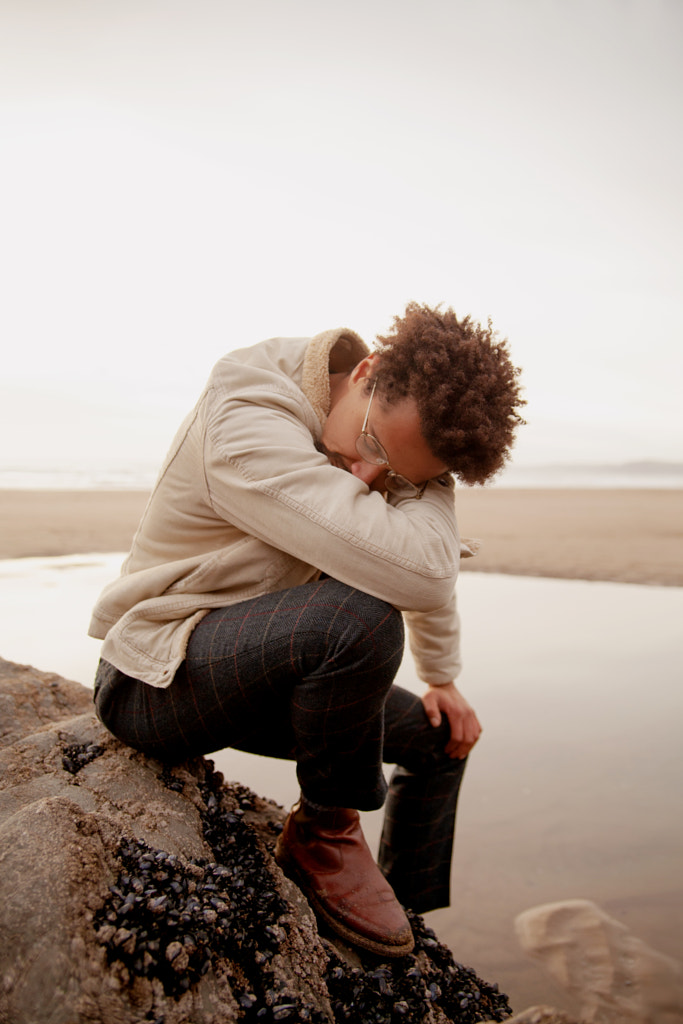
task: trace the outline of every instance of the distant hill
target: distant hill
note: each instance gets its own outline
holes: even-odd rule
[[[631,472],[643,474],[670,474],[683,476],[683,463],[650,460],[640,461],[628,462],[614,468],[618,471],[625,472]],[[609,468],[605,466],[605,471]]]
[[[529,465],[514,463],[505,470],[495,482],[499,485],[514,487],[623,487],[683,488],[683,462],[656,460],[635,460],[621,463],[552,463]]]

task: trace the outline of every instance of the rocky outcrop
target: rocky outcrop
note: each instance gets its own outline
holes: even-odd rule
[[[80,684],[67,680],[53,673],[40,672],[28,666],[19,665],[0,659],[0,748],[6,747],[38,730],[42,726],[92,710],[92,693]]]
[[[222,1024],[235,1021],[331,1022],[424,1022],[428,1024],[510,1019],[507,998],[456,961],[419,917],[411,916],[416,938],[415,953],[390,963],[350,948],[321,931],[303,894],[277,867],[271,855],[285,812],[236,783],[226,783],[205,758],[168,767],[122,745],[105,731],[92,712],[90,691],[58,677],[0,661],[0,708],[2,712],[0,767],[0,1021],[13,1024],[83,1024],[105,1021],[109,1024]],[[515,1019],[557,1024],[569,1019],[538,1007]]]

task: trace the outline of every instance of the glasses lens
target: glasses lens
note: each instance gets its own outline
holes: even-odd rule
[[[375,465],[384,465],[388,463],[387,454],[381,445],[371,434],[363,433],[356,439],[356,450],[363,460]]]
[[[414,497],[420,493],[420,489],[411,482],[402,476],[389,471],[386,477],[385,483],[386,489],[398,496],[407,497]]]

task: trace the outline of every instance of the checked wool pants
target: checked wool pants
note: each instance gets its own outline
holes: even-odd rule
[[[209,612],[192,631],[185,658],[169,688],[156,688],[125,675],[105,661],[100,661],[95,684],[95,703],[100,720],[118,739],[160,760],[174,762],[230,747],[258,754],[295,760],[302,793],[314,804],[372,810],[386,804],[378,862],[400,901],[420,913],[449,904],[450,870],[456,807],[465,761],[451,759],[443,752],[449,735],[447,722],[432,728],[419,698],[393,683],[404,651],[403,617],[391,605],[328,577],[315,582],[269,594]],[[383,763],[396,765],[388,787],[383,774]]]

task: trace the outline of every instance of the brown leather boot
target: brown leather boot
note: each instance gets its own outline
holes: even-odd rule
[[[359,812],[353,809],[337,808],[315,813],[299,802],[290,812],[276,846],[276,860],[281,867],[300,887],[317,913],[345,940],[380,955],[396,957],[410,953],[415,945],[409,922],[392,889],[374,861],[361,830]]]

